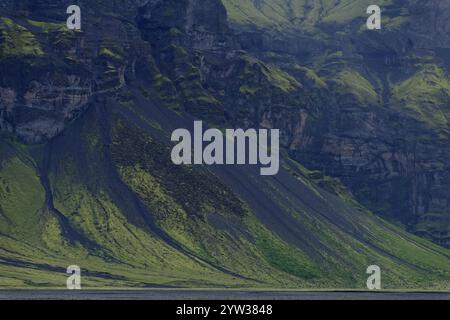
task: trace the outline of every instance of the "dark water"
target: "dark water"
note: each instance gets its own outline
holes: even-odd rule
[[[450,300],[450,292],[446,293],[414,292],[278,292],[230,291],[204,291],[182,290],[154,290],[132,291],[107,291],[85,290],[80,291],[52,290],[0,290],[0,300],[51,300],[55,299],[72,300]]]

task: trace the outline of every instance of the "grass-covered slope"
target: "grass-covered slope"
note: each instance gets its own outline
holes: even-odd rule
[[[231,21],[241,25],[252,25],[260,27],[273,29],[300,28],[305,31],[310,31],[322,23],[330,23],[343,25],[357,18],[367,17],[366,11],[369,6],[375,4],[371,0],[344,0],[340,1],[330,0],[322,0],[318,1],[310,0],[221,0],[226,8]],[[388,6],[395,2],[394,0],[377,1],[377,5],[384,6]]]
[[[374,264],[381,266],[383,289],[450,289],[450,252],[377,217],[357,202],[340,181],[306,169],[286,154],[311,155],[297,148],[310,142],[331,141],[328,149],[333,159],[351,160],[358,172],[379,172],[385,182],[385,172],[378,170],[390,166],[389,161],[375,168],[360,166],[359,139],[390,125],[356,126],[391,111],[406,115],[433,129],[445,127],[446,109],[442,106],[448,97],[448,76],[438,67],[418,69],[402,77],[386,66],[378,73],[368,67],[367,59],[388,53],[379,43],[365,43],[371,50],[365,51],[350,44],[344,37],[336,44],[332,38],[318,33],[298,45],[321,42],[318,52],[293,58],[290,50],[283,56],[283,45],[273,51],[258,47],[256,52],[238,50],[221,16],[215,18],[221,7],[211,0],[212,8],[199,3],[182,15],[186,2],[165,1],[153,8],[154,2],[139,10],[136,29],[127,22],[130,34],[117,32],[116,40],[98,41],[112,35],[104,21],[114,22],[118,32],[125,20],[121,15],[87,16],[85,27],[94,26],[86,35],[96,35],[84,52],[91,54],[87,64],[70,50],[74,34],[63,32],[59,24],[45,22],[43,17],[33,16],[19,24],[10,19],[1,19],[2,53],[0,59],[19,65],[33,59],[58,62],[62,69],[45,64],[39,72],[25,74],[50,78],[84,67],[96,73],[94,77],[87,71],[85,80],[96,79],[95,94],[86,98],[86,104],[64,123],[64,131],[51,140],[37,146],[25,146],[6,135],[0,137],[0,287],[36,288],[47,287],[65,288],[68,265],[79,265],[82,270],[82,285],[90,288],[113,287],[131,288],[164,287],[276,288],[311,289],[365,288],[367,266]],[[239,125],[283,129],[283,168],[276,177],[260,177],[258,168],[245,166],[199,167],[174,166],[170,159],[170,134],[175,128],[191,127],[194,120],[187,112],[219,127]],[[236,1],[225,2],[231,21],[276,29],[299,28],[308,32],[331,23],[344,27],[356,18],[364,20],[366,1]],[[442,198],[432,202],[436,207],[419,227],[425,235],[430,226],[442,228],[444,235],[447,227],[434,217],[447,218],[440,206],[446,189],[441,187]],[[385,185],[358,175],[363,184],[353,188],[370,198],[389,192]],[[341,144],[325,139],[339,136],[334,127],[349,131],[359,148],[353,153],[352,144]],[[319,153],[320,144],[313,151],[320,155],[319,168],[333,171],[332,162]],[[4,77],[8,88],[26,81]],[[48,48],[59,48],[64,53],[62,61]],[[77,101],[81,96],[76,93],[59,101]],[[402,194],[393,202],[403,204],[411,202]],[[403,179],[393,190],[406,193]],[[386,156],[382,145],[376,159]],[[140,37],[145,41],[126,48]],[[356,176],[355,172],[344,171],[346,177]],[[60,87],[65,88],[74,82],[62,82]],[[15,99],[6,99],[12,108]],[[384,136],[397,136],[387,131]],[[415,134],[410,139],[420,141]],[[22,115],[33,116],[26,110]]]
[[[8,18],[4,17],[0,17],[0,37],[1,41],[0,48],[0,59],[15,57],[38,56],[42,56],[43,52],[39,43],[31,32],[24,27],[15,23],[15,22]]]
[[[291,160],[284,161],[284,167],[278,177],[260,178],[257,168],[234,167],[198,168],[171,165],[168,133],[176,126],[190,126],[191,119],[164,108],[155,107],[151,102],[141,97],[132,100],[125,106],[111,101],[99,103],[64,133],[46,146],[28,147],[2,139],[2,154],[0,170],[0,240],[0,287],[65,287],[65,267],[75,264],[83,269],[83,284],[88,287],[228,287],[293,288],[365,288],[366,267],[375,263],[383,269],[383,284],[385,288],[448,289],[450,251],[418,238],[374,216],[361,207],[335,185],[325,192],[313,178],[313,174]]]
[[[398,108],[407,113],[430,128],[433,128],[439,131],[444,131],[448,132],[450,115],[450,78],[444,69],[432,64],[426,64],[419,67],[415,74],[403,81],[394,84],[392,91],[393,93],[393,104]]]

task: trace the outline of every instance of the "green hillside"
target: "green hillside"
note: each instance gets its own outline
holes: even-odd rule
[[[176,113],[151,106],[151,101],[142,104],[133,102],[133,111],[116,106],[110,115],[105,116],[101,107],[89,112],[61,137],[45,147],[27,147],[2,141],[1,184],[1,287],[45,286],[58,287],[64,286],[64,268],[69,264],[79,265],[86,276],[83,283],[87,287],[234,287],[291,288],[364,288],[366,266],[376,263],[383,269],[385,288],[401,288],[446,289],[450,272],[448,268],[449,251],[415,237],[359,208],[354,201],[343,194],[332,195],[310,180],[311,173],[291,160],[285,162],[282,174],[278,178],[260,179],[254,170],[235,168],[226,171],[177,167],[170,163],[166,131],[172,124],[158,122],[159,131],[146,124],[132,121],[150,114],[164,113],[166,117],[179,117]]]
[[[450,86],[446,52],[439,23],[428,23],[428,16],[417,1],[382,1],[386,29],[368,34],[363,28],[369,1],[241,0],[88,1],[90,10],[83,10],[83,30],[75,32],[64,30],[64,13],[52,0],[5,2],[0,8],[0,241],[0,288],[66,288],[66,267],[77,264],[81,268],[83,288],[107,288],[338,289],[366,289],[367,267],[375,264],[382,268],[382,289],[450,291],[450,181],[449,104]],[[175,166],[171,160],[171,133],[177,128],[192,128],[195,119],[222,130],[229,128],[280,129],[281,169],[276,176],[261,176],[257,166]],[[422,18],[420,28],[408,34],[402,27],[412,16]],[[422,36],[435,31],[436,38]],[[442,8],[433,16],[440,19]]]

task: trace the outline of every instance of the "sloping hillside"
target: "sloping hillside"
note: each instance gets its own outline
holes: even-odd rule
[[[314,288],[363,288],[365,284],[365,267],[376,262],[384,271],[384,287],[389,288],[426,288],[443,289],[450,275],[448,267],[449,252],[383,221],[356,204],[345,192],[332,194],[324,190],[311,180],[314,175],[292,160],[285,159],[284,170],[274,178],[261,178],[255,168],[236,167],[224,168],[185,168],[172,165],[168,156],[168,135],[174,126],[191,123],[188,119],[164,108],[158,107],[135,92],[134,97],[126,106],[109,99],[97,104],[60,137],[43,147],[27,147],[16,143],[2,142],[2,157],[1,184],[2,211],[1,240],[2,286],[61,286],[64,278],[64,269],[68,263],[80,265],[87,276],[85,286],[143,286]]]
[[[450,290],[450,250],[408,232],[413,231],[446,245],[447,193],[447,139],[443,117],[434,117],[433,110],[445,110],[446,69],[437,58],[430,61],[421,56],[414,60],[417,70],[391,79],[387,76],[399,70],[387,64],[378,72],[373,71],[387,51],[380,40],[352,45],[350,37],[337,44],[317,34],[300,39],[298,43],[313,43],[312,47],[286,46],[293,34],[271,43],[273,33],[227,23],[240,18],[218,0],[84,1],[83,31],[69,32],[63,27],[65,1],[6,1],[1,8],[0,103],[0,287],[66,287],[66,267],[76,264],[82,268],[83,284],[87,288],[204,287],[237,288],[366,288],[367,266],[375,264],[382,268],[383,288]],[[282,168],[277,176],[263,178],[255,166],[194,167],[173,165],[170,159],[170,134],[176,128],[192,128],[195,118],[217,128],[281,128]],[[277,26],[301,12],[316,25],[315,12],[327,12],[326,17],[348,13],[343,3],[294,6],[294,2],[240,2],[255,22],[271,4],[279,15]],[[410,221],[412,211],[425,219],[419,224]],[[429,92],[432,96],[423,112],[418,112]],[[323,48],[320,55],[308,49]]]

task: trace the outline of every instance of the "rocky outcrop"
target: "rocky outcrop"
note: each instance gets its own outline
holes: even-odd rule
[[[113,2],[82,2],[82,31],[70,31],[66,29],[65,22],[67,18],[66,9],[71,3],[67,1],[43,1],[6,2],[2,11],[10,16],[4,20],[0,26],[4,39],[14,39],[10,50],[6,47],[11,40],[4,41],[3,56],[0,60],[2,71],[0,78],[0,98],[1,130],[10,132],[28,143],[38,143],[48,140],[61,132],[75,119],[87,109],[94,98],[99,94],[114,93],[125,84],[125,73],[139,56],[151,55],[149,46],[141,40],[139,31],[132,25],[139,3],[138,1]],[[30,48],[31,41],[37,47]],[[119,17],[114,12],[122,12]]]

